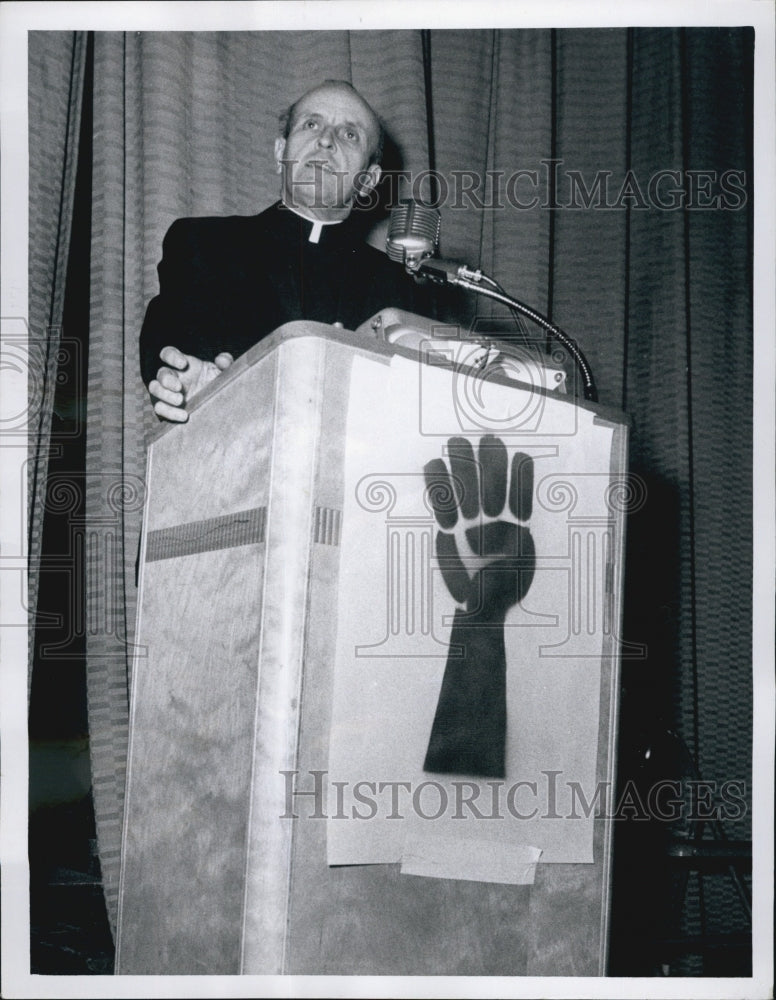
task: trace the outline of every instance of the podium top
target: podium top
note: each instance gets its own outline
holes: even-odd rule
[[[524,369],[530,367],[535,377],[521,378],[518,373],[510,375],[504,365],[492,364],[491,359],[495,354],[508,363],[521,355],[512,344],[483,333],[473,337],[465,330],[452,324],[445,324],[387,307],[353,330],[309,320],[295,320],[281,326],[253,346],[195,396],[187,408],[189,414],[196,411],[259,361],[290,340],[309,338],[328,341],[351,348],[353,352],[381,358],[388,364],[395,357],[404,357],[421,364],[447,368],[453,372],[485,378],[489,381],[549,396],[561,402],[590,411],[608,422],[629,426],[630,419],[619,409],[566,394],[561,381],[566,379],[562,369],[551,365],[546,355],[530,348],[523,350]],[[163,422],[151,435],[151,443],[185,423]],[[542,369],[560,383],[560,388],[541,384],[534,374]],[[450,357],[450,347],[459,349],[456,359]],[[463,364],[460,360],[461,350],[467,353]]]

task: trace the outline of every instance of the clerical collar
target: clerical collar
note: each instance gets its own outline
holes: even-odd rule
[[[308,241],[315,244],[319,243],[323,227],[337,225],[345,221],[344,219],[327,221],[323,221],[311,218],[295,208],[282,202],[283,207],[286,208],[293,213],[311,224],[311,230],[308,237]]]

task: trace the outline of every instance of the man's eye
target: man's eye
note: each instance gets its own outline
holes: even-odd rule
[[[313,120],[307,120],[303,126],[306,129],[313,129],[317,126],[317,122]]]
[[[358,133],[352,129],[345,129],[343,132],[344,138],[352,142],[358,140]]]

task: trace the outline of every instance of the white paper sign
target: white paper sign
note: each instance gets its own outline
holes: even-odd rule
[[[602,648],[609,622],[602,597],[613,535],[607,505],[612,431],[566,399],[538,398],[515,386],[475,384],[478,380],[398,358],[389,367],[367,359],[355,360],[348,416],[339,608],[329,772],[328,861],[334,865],[399,862],[425,838],[459,840],[458,861],[484,842],[504,854],[504,874],[516,849],[530,847],[543,862],[592,863]],[[534,470],[533,504],[527,526],[534,541],[537,568],[524,599],[509,610],[504,623],[507,710],[506,767],[503,779],[425,772],[423,766],[447,660],[452,619],[458,606],[438,569],[435,550],[438,528],[422,471],[433,458],[447,460],[448,439],[463,434],[475,447],[486,432],[498,436],[509,452],[531,456]],[[497,519],[478,513],[479,521],[517,520],[507,506]],[[496,413],[494,429],[476,409],[478,398],[487,414]]]

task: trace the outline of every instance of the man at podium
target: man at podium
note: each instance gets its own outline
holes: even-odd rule
[[[281,133],[275,143],[275,160],[281,179],[281,200],[257,216],[178,219],[165,236],[159,271],[160,293],[149,303],[140,338],[141,369],[159,418],[181,422],[187,419],[186,402],[257,341],[288,321],[306,319],[353,328],[387,305],[418,312],[429,308],[418,302],[418,289],[402,270],[364,240],[371,219],[358,202],[378,185],[384,133],[378,115],[350,83],[328,80],[304,94],[280,119]]]

